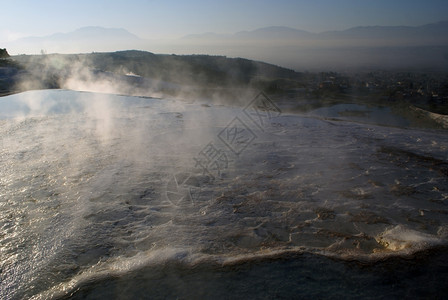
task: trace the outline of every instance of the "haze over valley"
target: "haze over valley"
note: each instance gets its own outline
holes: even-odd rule
[[[214,33],[192,34],[178,38],[166,39],[143,39],[124,29],[96,27],[84,27],[71,32],[54,34],[41,37],[25,37],[5,44],[11,54],[70,53],[108,52],[112,51],[136,49],[165,54],[205,54],[247,58],[266,62],[297,70],[337,70],[354,70],[362,68],[381,69],[403,69],[416,70],[421,69],[444,70],[448,67],[448,20],[421,26],[373,26],[355,27],[339,31],[329,31],[314,33],[282,26],[267,27],[249,31],[242,31],[227,35]]]

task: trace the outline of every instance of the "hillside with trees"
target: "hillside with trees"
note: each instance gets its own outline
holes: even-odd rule
[[[143,51],[130,50],[108,53],[72,54],[26,55],[15,56],[14,60],[24,67],[27,73],[25,78],[28,83],[25,89],[52,88],[68,88],[64,84],[69,79],[76,78],[77,81],[84,81],[89,84],[97,80],[107,81],[117,86],[126,84],[126,89],[117,93],[130,94],[130,86],[135,88],[131,93],[141,95],[154,86],[154,82],[160,83],[158,91],[166,95],[177,96],[180,88],[185,97],[185,87],[188,87],[190,97],[208,97],[212,95],[231,97],[238,93],[237,89],[250,88],[270,92],[301,87],[303,74],[295,71],[270,64],[241,58],[230,58],[223,56],[195,55],[173,55],[155,54]]]
[[[0,48],[0,58],[9,58],[10,56],[5,48],[1,49],[3,48]]]

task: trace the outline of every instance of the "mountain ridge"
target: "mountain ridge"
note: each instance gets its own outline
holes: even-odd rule
[[[58,34],[52,38],[36,38],[20,43],[5,45],[9,52],[15,54],[60,53],[77,53],[110,52],[133,49],[145,50],[157,53],[173,53],[179,55],[198,54],[221,55],[232,57],[242,57],[258,61],[262,61],[298,70],[309,69],[374,68],[426,68],[442,70],[448,66],[448,20],[419,26],[360,26],[341,31],[330,31],[314,33],[283,26],[271,26],[248,31],[240,31],[233,34],[217,34],[210,32],[204,34],[186,36],[182,38],[166,40],[156,40],[142,39],[124,29],[117,28],[111,29],[99,27],[85,27],[70,33]]]
[[[131,33],[123,28],[107,28],[99,26],[85,26],[69,32],[64,33],[60,32],[49,35],[43,36],[31,36],[18,39],[17,41],[26,41],[31,40],[35,41],[42,40],[67,40],[71,38],[87,38],[97,38],[98,36],[107,37],[117,37],[132,39],[137,40],[141,40],[139,37]]]
[[[358,38],[363,35],[364,38],[379,38],[414,37],[418,38],[427,37],[439,37],[444,38],[448,41],[448,21],[439,21],[439,22],[427,24],[419,26],[358,26],[349,28],[344,30],[326,31],[316,33],[285,26],[272,26],[260,28],[249,31],[241,31],[231,34],[217,34],[212,32],[208,32],[203,34],[192,34],[182,37],[182,39],[196,39],[207,38],[211,39],[224,38],[228,39],[249,38],[259,39],[262,38],[307,38],[311,39],[330,38]]]
[[[178,39],[213,38],[231,39],[234,38],[262,38],[266,37],[297,38],[311,38],[334,37],[349,37],[354,34],[379,33],[387,33],[390,37],[390,33],[397,34],[407,34],[411,33],[420,35],[429,33],[434,34],[444,35],[448,34],[448,20],[444,20],[438,22],[426,24],[418,26],[384,26],[380,25],[362,26],[357,26],[342,30],[330,30],[317,33],[286,26],[277,25],[258,28],[251,30],[244,30],[229,34],[221,34],[213,32],[197,33],[189,34],[181,37]],[[100,37],[117,37],[138,40],[145,40],[123,28],[112,28],[97,26],[85,26],[69,32],[64,33],[60,32],[44,36],[30,36],[19,39],[15,41],[44,40],[58,40],[74,38],[91,37],[95,38]]]

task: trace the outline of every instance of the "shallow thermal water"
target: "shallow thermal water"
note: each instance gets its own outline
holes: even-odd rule
[[[444,296],[448,262],[445,248],[448,238],[448,136],[445,131],[395,128],[342,121],[330,121],[303,115],[283,114],[262,95],[249,101],[246,108],[193,104],[167,99],[152,99],[55,90],[28,92],[0,99],[0,299],[95,298],[263,298],[324,297],[354,298],[363,297]]]
[[[408,127],[413,123],[412,121],[392,112],[389,107],[381,106],[373,106],[369,107],[365,105],[353,104],[338,104],[328,107],[322,107],[309,112],[308,115],[311,116],[327,118],[336,118],[351,121],[373,124],[378,124],[387,126],[404,127]]]

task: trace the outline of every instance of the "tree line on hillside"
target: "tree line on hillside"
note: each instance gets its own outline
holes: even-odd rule
[[[27,55],[15,56],[14,59],[39,78],[44,78],[53,80],[59,77],[69,76],[68,72],[79,72],[80,68],[98,72],[105,72],[117,75],[133,75],[185,85],[207,88],[229,88],[252,87],[266,91],[276,89],[294,88],[299,86],[303,74],[289,69],[261,62],[240,58],[230,58],[223,56],[199,55],[174,55],[154,54],[149,52],[132,50],[107,53],[69,54]]]
[[[7,51],[6,48],[0,48],[0,58],[9,58],[10,56]]]

